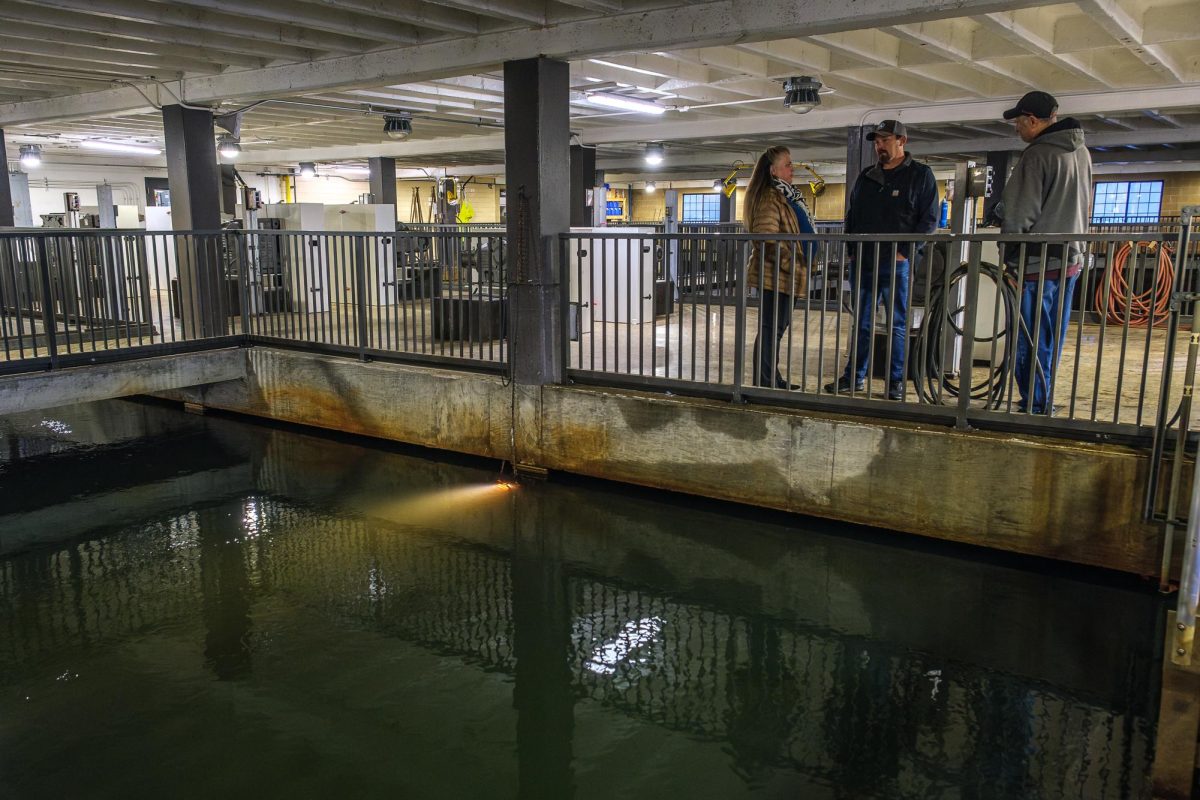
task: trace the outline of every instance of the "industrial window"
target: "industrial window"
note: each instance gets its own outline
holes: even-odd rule
[[[706,193],[702,194],[683,194],[681,222],[686,223],[715,223],[720,221],[720,195],[713,193]]]
[[[1131,223],[1158,223],[1160,216],[1163,186],[1163,181],[1146,181],[1144,182],[1113,182],[1099,183],[1095,185],[1092,218],[1092,224]]]

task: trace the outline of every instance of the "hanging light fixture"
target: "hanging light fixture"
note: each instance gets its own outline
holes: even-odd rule
[[[41,145],[31,144],[26,145],[21,145],[19,149],[19,162],[22,167],[29,168],[35,168],[41,165]]]
[[[644,158],[646,165],[656,166],[662,163],[665,157],[665,146],[661,143],[651,143],[645,146]]]
[[[820,92],[822,84],[813,78],[808,76],[788,78],[784,83],[784,103],[785,107],[799,114],[807,113],[820,104]]]
[[[656,191],[656,182],[652,181],[648,181],[645,185],[644,189],[646,193],[652,193]]]
[[[223,134],[218,138],[217,145],[217,151],[220,156],[228,160],[235,160],[241,153],[241,149],[239,139],[229,134]]]
[[[299,162],[299,175],[302,177],[311,178],[317,176],[316,166],[314,162]]]
[[[385,115],[384,122],[384,134],[389,139],[397,141],[402,141],[408,139],[412,132],[412,120],[410,116],[406,115]]]

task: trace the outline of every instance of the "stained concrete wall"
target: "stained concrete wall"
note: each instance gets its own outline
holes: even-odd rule
[[[172,397],[232,411],[627,482],[1148,575],[1157,572],[1161,533],[1140,521],[1140,497],[1148,458],[1142,452],[1118,446],[1078,443],[724,403],[630,391],[567,386],[517,387],[487,375],[378,364],[256,347],[246,351],[248,379],[170,393]]]

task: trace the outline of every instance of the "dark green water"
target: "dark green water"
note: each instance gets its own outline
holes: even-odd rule
[[[1155,594],[1091,574],[1048,569],[795,518],[755,514],[607,486],[544,484],[503,491],[493,471],[150,405],[114,402],[0,420],[0,798],[614,798],[1137,798],[1147,796],[1157,703],[1161,617]]]

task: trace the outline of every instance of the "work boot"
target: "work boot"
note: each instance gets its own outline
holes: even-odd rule
[[[904,382],[901,380],[889,382],[887,395],[888,399],[895,401],[899,401],[903,399],[904,391]]]
[[[824,387],[825,392],[837,394],[850,393],[852,384],[850,378],[846,376],[842,376],[835,382],[826,383]],[[863,391],[865,387],[863,382],[858,382],[853,384],[853,390],[857,392]]]

